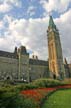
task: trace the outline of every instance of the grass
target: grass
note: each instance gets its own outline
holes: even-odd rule
[[[47,99],[43,105],[42,108],[71,108],[71,89],[66,89],[64,90],[59,90],[55,92],[48,98]]]

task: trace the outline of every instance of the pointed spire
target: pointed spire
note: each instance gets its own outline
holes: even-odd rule
[[[66,58],[64,58],[64,64],[68,64]]]
[[[17,47],[15,47],[14,53],[17,54]]]
[[[56,24],[55,26],[52,16],[50,16],[49,23],[49,27],[54,28],[56,28]]]

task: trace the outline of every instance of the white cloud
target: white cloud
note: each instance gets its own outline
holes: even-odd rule
[[[28,15],[31,16],[35,14],[35,9],[37,9],[33,6],[29,6],[27,12]]]
[[[3,21],[0,21],[0,29],[4,28],[3,27]]]
[[[0,0],[0,12],[3,13],[10,11],[13,7],[14,6],[19,7],[23,4],[20,3],[22,2],[18,0]]]
[[[9,25],[5,32],[4,31],[4,36],[1,36],[0,41],[0,49],[13,51],[16,44],[17,46],[24,45],[30,50],[38,55],[40,59],[44,59],[47,60],[48,53],[46,52],[48,52],[47,47],[47,31],[46,33],[48,26],[48,22],[49,18],[48,17],[44,18],[33,19],[31,18],[27,20],[23,18],[19,19],[14,19],[9,16],[5,16],[4,20],[3,18],[3,24],[6,20],[7,21]],[[58,18],[54,19],[55,23],[57,26],[59,30],[61,39],[62,46],[63,52],[63,56],[69,58],[70,58],[71,54],[71,8],[70,10],[63,14]],[[5,38],[2,38],[3,37]]]
[[[62,13],[66,11],[68,8],[70,2],[71,4],[71,0],[40,0],[40,4],[42,4],[42,5],[45,10],[45,11],[49,13],[53,11],[58,11],[56,12]]]
[[[39,55],[39,58],[43,58],[42,56],[45,55],[43,56],[47,56],[46,52],[47,53],[46,49],[47,47],[47,42],[46,38],[47,39],[46,33],[47,23],[48,25],[47,21],[48,23],[48,18],[40,19],[41,18],[37,19],[28,19],[30,20],[21,19],[17,20],[19,19],[12,19],[11,17],[7,16],[6,15],[3,21],[7,21],[5,20],[8,19],[7,22],[8,20],[9,25],[7,29],[4,34],[4,36],[1,36],[0,41],[1,41],[0,45],[0,49],[13,51],[13,49],[15,46],[15,45],[19,46],[20,45],[25,45],[30,50],[35,53]],[[44,58],[45,60],[46,58],[46,57]],[[3,44],[4,41],[4,46]],[[2,38],[3,37],[5,38]],[[9,44],[6,44],[7,43]]]
[[[5,13],[3,12],[8,12],[11,8],[11,6],[6,3],[2,4],[0,4],[0,12]]]
[[[67,57],[70,62],[69,58],[71,58],[71,9],[65,13],[64,14],[59,17],[61,18],[58,18],[55,20],[59,30],[60,30],[61,42],[62,42],[63,52],[64,57]]]
[[[4,0],[5,3],[11,4],[15,6],[20,7],[22,5],[21,0]]]

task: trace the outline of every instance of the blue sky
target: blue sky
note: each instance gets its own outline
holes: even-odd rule
[[[41,59],[47,60],[48,56],[47,41],[47,34],[46,32],[48,27],[49,21],[49,15],[52,15],[55,23],[57,26],[59,30],[63,53],[63,57],[66,57],[70,62],[71,56],[71,41],[70,43],[71,37],[71,0],[0,0],[0,50],[13,51],[15,46],[25,45],[27,49],[29,53],[30,51],[30,56],[32,56],[32,54],[38,55],[38,58]]]
[[[8,1],[10,2],[9,3],[7,2],[9,5],[12,5],[12,9],[8,11],[3,13],[2,11],[0,14],[0,18],[4,18],[2,17],[6,14],[11,16],[15,18],[19,18],[17,19],[23,18],[27,19],[31,18],[35,19],[36,18],[43,18],[44,16],[44,12],[45,14],[46,10],[43,6],[44,2],[45,1],[48,3],[50,1],[58,1],[60,0],[16,0],[16,2],[18,2],[19,4],[19,1],[21,6],[17,6],[13,3],[15,2],[11,3],[10,1],[12,1],[13,1],[15,0],[11,0],[9,1],[9,0],[4,0],[4,1]],[[47,14],[51,14],[54,18],[59,17],[61,13],[57,10],[53,9],[49,12],[47,12]],[[70,0],[67,1],[69,1],[69,2],[68,6],[65,7],[67,7],[65,11],[62,11],[62,13],[63,13],[71,8],[71,5]],[[1,3],[1,4],[4,2],[1,2],[2,0],[0,0]],[[66,0],[64,0],[66,1],[68,0]]]

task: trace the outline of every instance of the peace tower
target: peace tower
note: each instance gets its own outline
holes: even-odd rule
[[[50,16],[48,30],[47,31],[48,43],[48,47],[49,61],[49,65],[50,77],[54,78],[54,79],[58,78],[59,79],[63,79],[65,77],[64,72],[65,74],[64,69],[63,58],[62,53],[61,42],[60,41],[59,32],[55,24],[54,23],[52,16]]]

